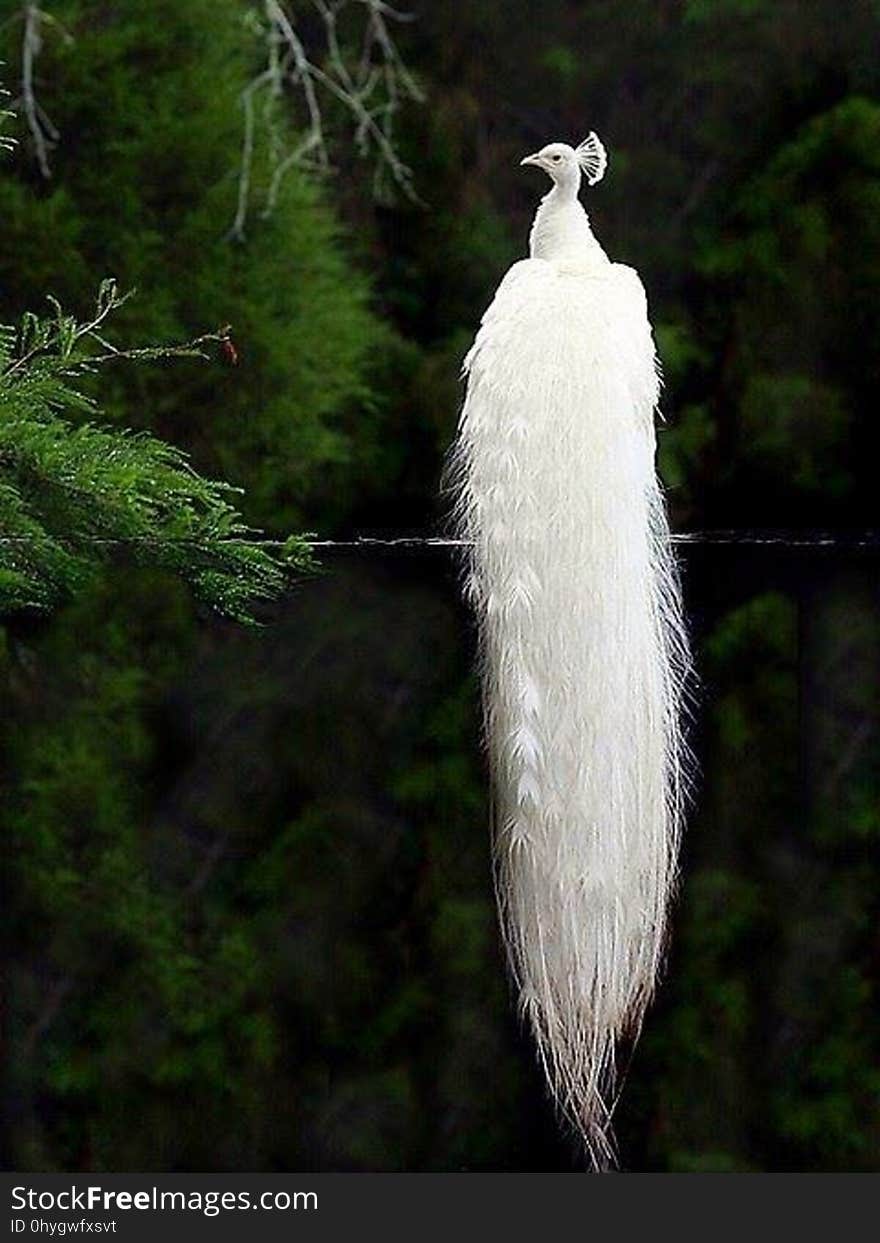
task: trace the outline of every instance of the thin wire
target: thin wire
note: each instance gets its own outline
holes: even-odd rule
[[[819,532],[801,533],[767,530],[756,531],[719,530],[675,533],[671,537],[672,543],[683,545],[728,545],[800,548],[880,549],[880,532],[871,531],[848,533]],[[426,548],[461,548],[469,546],[469,541],[449,538],[409,536],[388,538],[365,536],[359,536],[348,540],[321,540],[308,538],[304,541],[313,549]]]
[[[816,549],[829,548],[844,550],[872,549],[880,551],[880,531],[867,531],[847,533],[819,532],[800,533],[777,530],[712,530],[671,534],[671,542],[680,545],[722,545]],[[309,534],[294,542],[314,549],[436,549],[469,547],[469,541],[455,538],[415,536],[382,537],[356,536],[350,539],[318,539]],[[167,538],[147,536],[127,537],[90,537],[75,541],[81,545],[126,547],[132,545],[161,546],[200,546],[207,542],[193,537]],[[230,537],[219,542],[233,545],[243,542],[252,542],[266,548],[284,548],[290,542],[279,540],[246,541],[242,538]],[[37,545],[45,542],[30,536],[0,536],[0,544]]]

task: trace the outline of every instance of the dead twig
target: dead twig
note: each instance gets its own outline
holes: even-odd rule
[[[422,101],[422,91],[404,64],[391,33],[390,23],[408,21],[410,16],[379,0],[307,0],[320,19],[324,34],[322,46],[308,48],[290,8],[277,0],[262,0],[261,12],[251,11],[248,24],[266,44],[266,64],[242,91],[243,130],[236,211],[229,235],[242,240],[253,194],[257,97],[264,96],[263,118],[269,145],[270,172],[261,214],[270,215],[276,206],[285,175],[295,166],[325,173],[332,169],[327,103],[340,104],[349,117],[355,149],[361,157],[374,159],[373,190],[378,199],[388,198],[389,187],[394,187],[412,201],[419,201],[411,170],[398,153],[395,129],[396,117],[404,101]],[[277,121],[278,102],[288,94],[300,96],[305,122],[296,141],[289,145]],[[363,15],[360,36],[356,50],[345,47],[338,28],[342,15]]]

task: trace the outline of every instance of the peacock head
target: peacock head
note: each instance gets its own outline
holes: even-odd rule
[[[590,132],[585,140],[575,148],[564,142],[550,143],[537,152],[526,157],[521,161],[521,165],[531,165],[540,168],[547,173],[557,185],[578,187],[582,173],[590,186],[601,181],[607,167],[607,152],[595,132]]]

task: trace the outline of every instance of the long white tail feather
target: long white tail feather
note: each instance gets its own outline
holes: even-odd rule
[[[679,727],[682,686],[688,659],[677,575],[655,463],[654,413],[659,384],[642,286],[633,270],[606,262],[586,272],[533,259],[514,265],[499,289],[464,365],[469,385],[450,465],[459,533],[468,546],[468,588],[480,625],[486,732],[494,785],[494,855],[500,916],[512,973],[557,1105],[580,1133],[597,1169],[614,1163],[611,1129],[617,1040],[637,1035],[661,965],[681,827],[683,747]]]

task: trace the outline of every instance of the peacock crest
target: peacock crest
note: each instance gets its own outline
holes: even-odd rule
[[[591,131],[587,136],[575,149],[577,159],[589,185],[594,185],[601,181],[607,168],[608,158],[605,147],[595,132]]]

